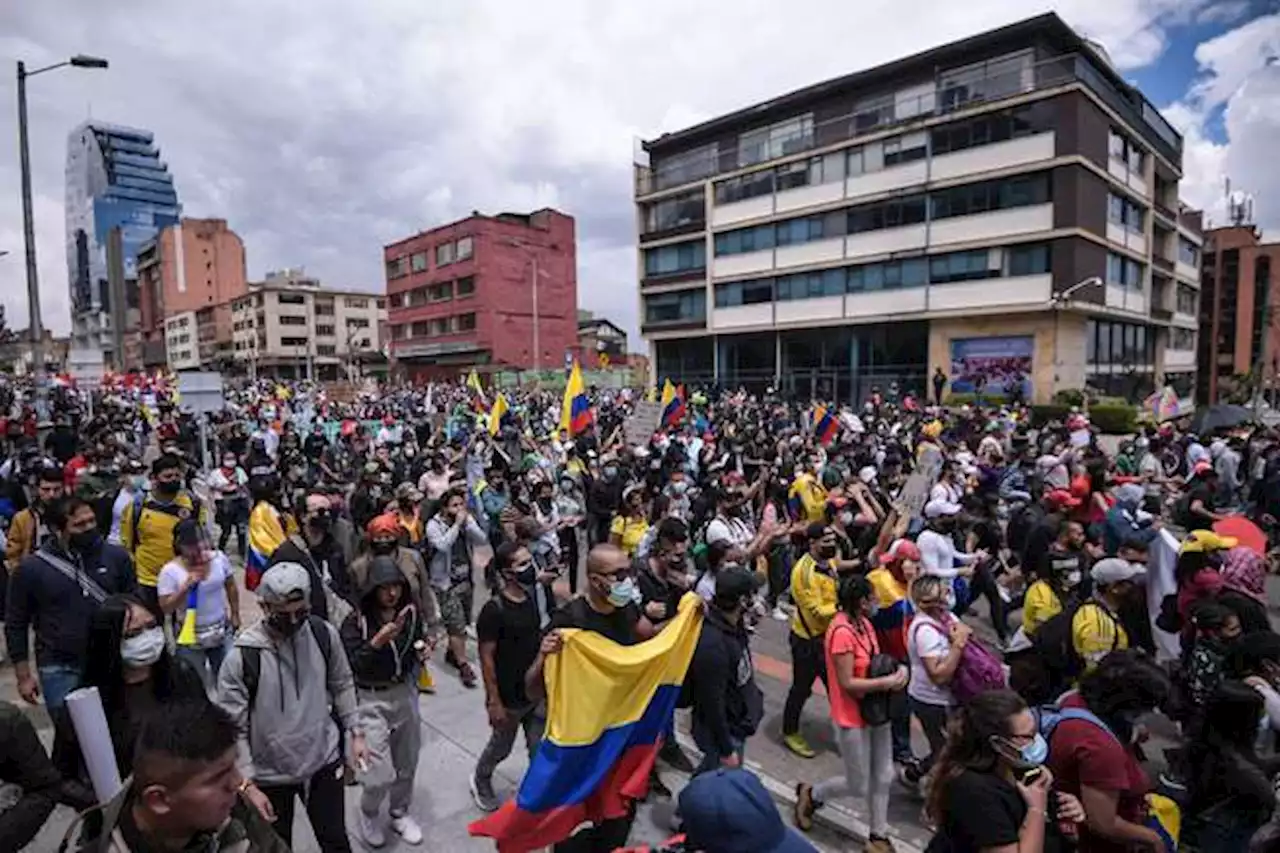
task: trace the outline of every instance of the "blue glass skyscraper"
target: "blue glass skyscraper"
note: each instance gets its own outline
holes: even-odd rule
[[[69,134],[66,173],[67,256],[72,313],[73,345],[103,350],[109,363],[121,364],[111,335],[112,293],[108,278],[108,242],[113,229],[120,228],[127,308],[137,308],[136,256],[139,248],[164,228],[178,222],[182,213],[173,181],[150,132],[90,120]],[[127,316],[127,310],[115,316]]]

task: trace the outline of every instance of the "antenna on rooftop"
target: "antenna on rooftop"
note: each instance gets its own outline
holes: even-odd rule
[[[1230,177],[1226,177],[1224,181],[1227,220],[1231,226],[1240,227],[1253,225],[1254,219],[1254,199],[1252,195],[1241,190],[1232,190]]]

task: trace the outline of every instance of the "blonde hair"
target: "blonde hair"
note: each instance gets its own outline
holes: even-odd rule
[[[919,608],[919,600],[937,600],[945,602],[949,585],[946,579],[934,575],[922,574],[914,578],[910,585],[909,594],[912,604]]]

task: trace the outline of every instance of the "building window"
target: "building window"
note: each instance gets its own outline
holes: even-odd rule
[[[772,194],[775,187],[775,170],[769,169],[750,173],[715,184],[715,201],[718,206],[757,197]]]
[[[718,144],[712,143],[708,145],[681,152],[657,160],[654,165],[654,188],[659,190],[702,179],[714,174],[717,170],[719,157]]]
[[[307,323],[307,318],[304,316],[282,315],[278,317],[279,324],[283,326],[305,326]]]
[[[436,318],[428,321],[429,327],[429,336],[441,336],[449,333],[449,318]]]
[[[336,345],[317,345],[316,350],[316,354],[319,356],[336,356]]]
[[[355,328],[368,328],[370,324],[368,318],[358,317],[347,317],[345,325],[348,330]]]
[[[940,126],[931,130],[932,153],[936,156],[1023,137],[1053,129],[1052,107],[1041,103],[1018,107]]]
[[[705,225],[705,191],[700,188],[695,190],[645,205],[645,233],[650,234],[678,228],[688,225]]]
[[[1119,131],[1112,129],[1109,134],[1109,153],[1112,160],[1124,165],[1132,172],[1142,173],[1145,161],[1145,151],[1126,135]]]
[[[939,86],[942,109],[954,110],[976,101],[988,101],[1001,98],[1032,89],[1035,84],[1034,54],[1029,50],[945,71],[940,75]]]
[[[367,309],[369,306],[369,302],[367,298],[358,298],[348,297],[344,299],[344,305],[349,308],[360,309]]]
[[[697,241],[644,250],[645,277],[656,277],[696,271],[705,269],[705,241]]]
[[[884,150],[882,144],[872,144],[852,149],[848,152],[847,161],[847,174],[851,177],[856,177],[863,174],[879,171],[884,168]]]
[[[1152,329],[1142,325],[1128,323],[1090,320],[1086,324],[1086,363],[1090,368],[1111,367],[1140,367],[1154,364],[1156,335]]]
[[[1024,244],[1010,247],[1006,249],[1007,266],[1007,275],[1012,276],[1041,275],[1051,272],[1051,247],[1047,244]]]
[[[380,311],[386,309],[386,300],[382,298],[379,298],[375,300],[376,309]]]
[[[303,347],[308,345],[309,339],[306,337],[280,337],[280,343],[282,347]]]
[[[847,289],[849,293],[871,292],[909,287],[922,286],[926,283],[928,276],[928,261],[923,257],[863,265],[848,270]]]
[[[1200,250],[1193,242],[1179,234],[1178,239],[1178,261],[1184,264],[1199,268],[1200,260]]]
[[[470,332],[476,329],[476,313],[468,313],[456,316],[458,332]]]
[[[435,258],[436,266],[443,266],[453,263],[455,259],[455,244],[451,242],[438,245],[435,250]]]
[[[452,298],[452,282],[445,282],[429,286],[426,298],[428,302],[437,302],[450,301]]]
[[[715,304],[717,308],[723,308],[772,302],[774,298],[774,280],[769,278],[718,285],[715,290]]]
[[[426,252],[416,252],[411,257],[411,270],[416,273],[424,271],[428,269],[429,265],[428,257]]]
[[[317,302],[314,306],[314,314],[317,316],[333,316],[335,312],[334,305],[330,302],[323,303]]]
[[[456,259],[459,261],[471,258],[473,254],[473,239],[469,236],[458,238],[456,246]]]
[[[919,132],[904,135],[883,142],[883,162],[886,167],[907,163],[926,158],[928,153],[928,139],[925,133]]]
[[[842,268],[817,272],[797,274],[779,277],[775,282],[778,301],[787,301],[828,296],[841,296],[847,291],[847,271]]]
[[[929,257],[929,279],[931,283],[945,283],[976,280],[1000,277],[1001,271],[998,261],[993,267],[991,260],[994,253],[998,259],[998,250],[977,250],[971,251],[956,252]]]
[[[847,215],[847,232],[852,234],[922,223],[926,217],[926,197],[922,194],[915,194],[887,200],[851,209]]]
[[[282,305],[286,304],[295,305],[301,305],[305,304],[306,299],[304,294],[277,293],[277,303]]]
[[[421,338],[429,336],[429,324],[425,321],[419,321],[411,324],[410,330],[412,338]]]
[[[809,113],[768,127],[750,131],[741,135],[738,144],[738,166],[742,167],[770,160],[809,149],[813,144],[813,114]]]
[[[331,325],[317,325],[315,328],[315,333],[317,337],[333,337],[335,334],[335,326]]]
[[[1199,298],[1199,292],[1193,288],[1180,283],[1177,285],[1176,298],[1176,312],[1182,314],[1194,316],[1198,314]]]
[[[1108,193],[1108,218],[1110,222],[1123,227],[1131,233],[1144,234],[1145,216],[1145,210],[1141,205],[1125,197],[1112,193]]]
[[[648,325],[705,322],[705,290],[698,290],[645,295],[644,300],[644,323]]]
[[[929,195],[933,219],[968,215],[1045,203],[1051,200],[1050,182],[1048,173],[1036,174],[970,184],[933,192]]]
[[[1106,277],[1108,284],[1118,285],[1135,292],[1143,292],[1143,268],[1141,264],[1129,258],[1110,252],[1107,257]]]
[[[468,276],[456,280],[456,297],[459,298],[469,297],[475,294],[475,281],[473,276]]]
[[[1196,332],[1192,330],[1180,328],[1171,329],[1170,348],[1175,350],[1184,351],[1194,350],[1196,347]]]
[[[391,280],[404,276],[407,271],[404,257],[399,257],[386,262],[386,277]]]

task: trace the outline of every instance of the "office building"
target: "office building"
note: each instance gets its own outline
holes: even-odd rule
[[[181,210],[172,179],[150,132],[92,121],[77,127],[68,137],[66,172],[66,214],[67,256],[74,347],[102,349],[105,363],[118,369],[125,368],[123,353],[118,352],[124,331],[117,326],[131,323],[138,313],[136,257],[140,248],[164,228],[179,221]]]
[[[363,291],[336,290],[321,287],[319,280],[295,268],[269,273],[262,282],[250,283],[247,295],[230,301],[232,356],[239,368],[252,375],[327,380],[349,379],[355,372],[357,364],[366,356],[378,352],[382,345],[380,335],[387,318],[385,300],[380,294]],[[198,339],[199,317],[196,321]]]
[[[1197,401],[1203,403],[1218,402],[1247,376],[1260,383],[1266,397],[1272,400],[1280,391],[1280,334],[1277,330],[1278,295],[1273,284],[1273,270],[1280,271],[1280,243],[1263,243],[1258,229],[1253,224],[1239,224],[1208,230],[1205,234],[1201,271],[1202,295],[1200,302]]]
[[[502,213],[493,217],[475,213],[465,219],[409,237],[384,247],[391,354],[400,370],[414,378],[454,376],[473,367],[484,371],[510,369],[561,369],[566,352],[571,355],[578,345],[575,219],[552,209],[543,209],[527,214]]]
[[[1182,139],[1145,97],[1114,70],[1102,49],[1084,40],[1055,15],[1047,14],[798,91],[647,142],[636,175],[641,325],[653,351],[655,378],[779,388],[794,396],[863,400],[877,384],[923,393],[935,368],[942,368],[952,393],[1011,393],[1046,401],[1056,390],[1089,388],[1138,398],[1172,375],[1188,379],[1195,360],[1169,356],[1176,328],[1195,334],[1195,312],[1184,313],[1178,285],[1196,292],[1199,277],[1180,274],[1176,255],[1183,240],[1198,248],[1201,237],[1180,221],[1177,191],[1182,168]]]
[[[229,355],[231,346],[229,303],[248,293],[244,244],[223,219],[184,219],[165,228],[139,249],[136,263],[139,298],[138,335],[140,350],[136,361],[128,362],[149,368],[170,362],[168,342],[170,329],[168,321],[187,313],[200,314],[205,344],[193,357],[207,359]],[[215,314],[222,321],[215,324]]]

